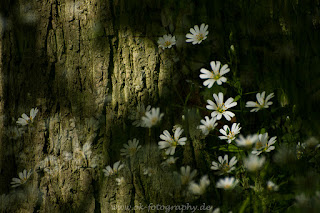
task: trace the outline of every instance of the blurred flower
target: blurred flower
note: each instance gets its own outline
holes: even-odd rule
[[[17,187],[21,185],[25,184],[31,175],[32,174],[32,170],[29,170],[29,173],[25,168],[22,173],[21,171],[18,175],[20,177],[18,178],[12,178],[12,183],[11,181],[12,187]]]
[[[255,171],[260,170],[263,165],[265,161],[265,157],[264,156],[262,157],[261,158],[256,155],[250,154],[248,157],[243,160],[244,166],[247,170],[251,172]]]
[[[263,93],[258,93],[256,94],[257,102],[249,101],[246,103],[246,107],[253,107],[255,108],[249,111],[252,112],[258,112],[260,109],[265,108],[270,108],[268,107],[274,103],[270,101],[269,100],[274,97],[274,93],[269,94],[265,99],[265,91],[261,92]]]
[[[151,106],[149,105],[145,108],[144,104],[143,103],[141,104],[139,103],[136,109],[136,110],[131,111],[129,117],[130,120],[133,120],[133,125],[137,127],[144,127],[144,121],[142,119],[143,115],[144,117],[147,111],[148,113],[151,109]]]
[[[191,35],[190,33],[186,34],[186,38],[187,38],[186,42],[192,42],[193,45],[198,44],[200,44],[202,41],[206,39],[209,32],[207,31],[208,27],[208,25],[206,25],[203,23],[202,23],[199,30],[199,28],[198,25],[195,25],[194,28],[190,28]]]
[[[211,169],[214,170],[220,170],[219,175],[230,173],[232,171],[236,169],[234,165],[238,162],[237,161],[236,156],[232,157],[229,163],[228,159],[228,155],[225,155],[223,159],[222,156],[219,156],[218,159],[219,162],[212,161],[212,164]]]
[[[197,195],[201,195],[205,193],[206,189],[210,184],[210,180],[209,180],[207,175],[206,175],[204,176],[200,179],[200,180],[199,184],[192,182],[190,183],[189,187],[189,191],[194,194]]]
[[[170,48],[177,43],[176,42],[175,36],[173,36],[170,34],[166,35],[163,35],[165,36],[159,38],[158,41],[159,48],[160,46],[162,49],[169,48]]]
[[[303,143],[305,148],[310,149],[316,149],[320,147],[320,145],[318,139],[314,137],[310,137]]]
[[[236,124],[238,123],[233,123],[231,129],[226,125],[223,126],[223,129],[220,129],[219,132],[224,135],[218,137],[222,140],[229,140],[227,141],[229,144],[234,140],[235,140],[237,134],[239,134],[241,129],[240,124],[241,123]]]
[[[189,166],[185,166],[187,167],[181,167],[180,172],[181,170],[180,176],[181,180],[181,184],[184,185],[186,185],[190,183],[196,175],[197,174],[197,170],[193,170],[191,173],[191,167]]]
[[[200,129],[204,135],[208,135],[210,131],[214,129],[217,125],[216,120],[216,118],[211,118],[210,120],[208,116],[205,116],[205,120],[202,119],[200,122],[203,124],[201,125],[200,126],[199,124],[198,129]]]
[[[155,170],[153,168],[147,167],[149,168],[144,168],[143,172],[144,170],[143,174],[149,176],[149,177],[153,175],[154,173],[155,175]]]
[[[279,186],[274,183],[273,182],[269,180],[267,183],[267,189],[270,191],[278,191],[279,187]]]
[[[141,126],[145,127],[150,128],[158,124],[161,120],[164,115],[162,112],[160,115],[160,108],[152,108],[151,111],[146,111],[145,115],[142,117],[143,125]]]
[[[215,98],[216,103],[210,100],[207,100],[207,103],[210,104],[206,106],[206,108],[213,111],[211,114],[212,117],[217,117],[217,120],[219,120],[222,118],[222,114],[228,121],[232,120],[230,119],[235,116],[235,114],[229,111],[225,111],[228,109],[237,105],[237,102],[233,102],[234,100],[233,98],[229,98],[224,104],[223,99],[224,101],[223,93],[220,92],[217,96],[217,94],[213,94],[214,100]]]
[[[141,148],[141,145],[139,145],[139,139],[138,141],[135,137],[133,140],[129,140],[128,143],[129,144],[124,144],[124,148],[120,150],[122,156],[131,157]]]
[[[202,79],[208,79],[203,82],[203,85],[209,87],[207,88],[211,88],[215,82],[219,85],[220,85],[228,80],[224,77],[222,76],[230,71],[227,64],[223,65],[220,70],[220,61],[211,61],[210,65],[212,69],[212,71],[206,70],[208,69],[203,68],[199,71],[202,73],[199,77]]]
[[[30,111],[30,117],[28,117],[24,112],[21,117],[23,118],[19,118],[17,122],[16,123],[23,126],[28,125],[28,124],[33,122],[36,115],[37,115],[38,111],[38,109],[36,108],[32,108]]]
[[[231,190],[237,185],[239,181],[237,180],[233,177],[225,177],[224,179],[220,179],[217,183],[216,186],[217,188],[221,188],[225,190]]]
[[[72,153],[64,151],[63,154],[63,158],[65,161],[69,161],[73,159],[73,157]]]
[[[209,213],[220,213],[220,208],[215,208],[214,210],[212,206],[208,212]]]
[[[256,134],[252,135],[247,135],[247,136],[245,139],[243,135],[240,135],[238,139],[235,140],[235,141],[237,144],[237,146],[249,148],[250,147],[255,143],[256,143],[258,139],[258,135]]]
[[[18,126],[9,126],[7,130],[6,135],[11,139],[15,140],[21,137],[24,132],[25,131],[21,128],[16,127]]]
[[[159,147],[159,149],[166,149],[166,155],[173,155],[178,144],[179,145],[185,145],[185,143],[187,139],[186,137],[179,138],[184,130],[179,127],[174,131],[174,136],[173,138],[167,130],[165,130],[160,136],[160,138],[164,141],[161,141],[158,143]]]
[[[300,159],[302,156],[305,148],[305,144],[303,143],[298,142],[298,143],[296,147],[296,151],[297,159]]]
[[[120,164],[120,161],[118,161],[113,164],[113,168],[112,169],[110,165],[108,165],[105,170],[104,168],[103,171],[105,175],[105,176],[109,176],[117,174],[124,166],[123,164]]]
[[[272,146],[276,141],[277,136],[270,138],[269,142],[268,140],[268,133],[263,133],[265,134],[261,134],[257,137],[259,137],[259,140],[256,142],[254,150],[253,149],[252,154],[259,155],[263,152],[270,152],[275,149],[275,146]]]
[[[125,181],[124,177],[122,177],[114,179],[116,180],[118,186],[119,186],[125,183]]]
[[[166,166],[173,165],[175,164],[177,159],[178,159],[178,157],[174,158],[175,157],[171,156],[163,162],[161,164],[162,166]]]

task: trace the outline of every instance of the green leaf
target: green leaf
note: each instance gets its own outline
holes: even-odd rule
[[[232,144],[225,144],[227,145],[220,146],[219,150],[221,151],[232,152],[241,152],[244,150],[241,150],[236,146]]]
[[[241,97],[239,94],[238,97],[237,95],[234,99],[234,102],[238,101]]]

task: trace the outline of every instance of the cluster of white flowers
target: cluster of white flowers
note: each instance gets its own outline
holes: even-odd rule
[[[194,28],[190,28],[190,33],[187,33],[186,36],[186,42],[192,42],[193,45],[198,44],[199,44],[204,40],[206,39],[209,32],[208,31],[208,25],[205,25],[203,22],[200,27],[200,29],[198,25],[193,26],[195,27]],[[163,49],[170,48],[174,45],[176,45],[176,38],[170,34],[166,34],[168,35],[164,35],[158,39],[157,44],[158,42],[158,47]]]

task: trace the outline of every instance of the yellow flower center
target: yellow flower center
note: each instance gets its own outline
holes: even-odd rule
[[[219,73],[216,75],[214,75],[213,79],[216,80],[220,79],[220,77],[221,77]]]
[[[204,35],[201,33],[200,33],[196,35],[196,39],[199,41],[202,41],[204,39]]]
[[[230,167],[228,163],[224,163],[221,168],[222,171],[224,172],[228,172],[230,169]]]
[[[164,45],[166,46],[164,47],[167,47],[171,45],[171,42],[169,41],[165,41]]]
[[[256,149],[261,149],[263,147],[263,143],[260,141],[259,140],[256,144]]]
[[[153,125],[157,124],[158,120],[156,117],[155,117],[151,119],[151,124]]]
[[[232,185],[231,184],[227,184],[223,187],[226,189],[230,189]]]

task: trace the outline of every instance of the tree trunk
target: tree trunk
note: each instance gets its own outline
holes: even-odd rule
[[[129,110],[135,110],[137,103],[151,104],[155,106],[164,106],[165,102],[175,97],[170,88],[173,80],[177,81],[181,78],[176,72],[174,63],[171,58],[174,52],[164,53],[157,48],[157,38],[166,33],[165,27],[169,28],[168,14],[161,22],[162,1],[110,1],[90,0],[81,1],[57,0],[35,1],[27,2],[18,0],[3,2],[1,6],[1,42],[0,50],[1,64],[0,91],[1,99],[0,112],[3,116],[1,124],[1,192],[10,196],[10,200],[2,209],[20,212],[111,212],[112,205],[147,205],[151,203],[174,203],[168,193],[173,193],[173,179],[160,169],[160,154],[156,145],[160,132],[153,132],[150,136],[147,129],[139,129],[132,127],[128,117]],[[123,144],[134,137],[138,138],[142,144],[149,141],[144,147],[144,154],[130,161],[124,161],[127,166],[124,171],[125,184],[117,186],[114,178],[105,178],[101,170],[107,165],[111,165],[120,159],[119,151]],[[13,119],[37,106],[39,110],[33,126],[28,128],[21,138],[16,140],[8,138],[5,134],[10,126],[16,125]],[[63,157],[64,151],[74,154],[76,147],[81,147],[87,142],[92,143],[92,155],[99,156],[98,167],[92,168],[87,161],[80,165],[72,161],[66,162]],[[29,184],[15,189],[10,188],[10,180],[24,169],[32,169],[33,173]],[[39,165],[49,155],[49,172],[42,172]],[[144,167],[152,167],[154,174],[150,177],[143,175]],[[164,126],[170,127],[170,122],[166,119]],[[170,110],[164,112],[170,118]],[[184,5],[176,5],[177,10]],[[170,4],[165,6],[170,9]]]

